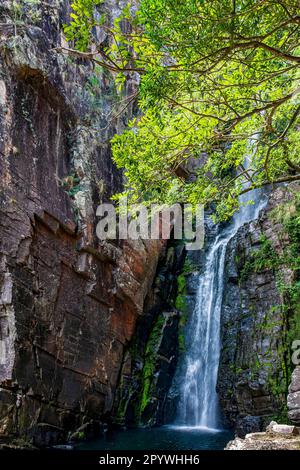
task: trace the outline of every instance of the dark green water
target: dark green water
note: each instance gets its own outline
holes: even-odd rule
[[[229,431],[219,431],[194,428],[186,428],[163,426],[163,427],[147,429],[130,429],[125,431],[107,432],[104,438],[78,445],[75,449],[82,450],[222,450],[234,435]]]

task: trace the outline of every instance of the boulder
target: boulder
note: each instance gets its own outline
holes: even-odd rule
[[[283,424],[277,424],[276,422],[272,421],[267,428],[266,431],[273,434],[286,435],[286,436],[291,435],[299,435],[299,430],[296,426]]]

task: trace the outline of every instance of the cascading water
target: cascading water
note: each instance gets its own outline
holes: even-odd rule
[[[180,425],[217,429],[220,425],[218,399],[216,389],[218,369],[220,354],[220,320],[223,294],[225,261],[226,249],[229,241],[243,224],[257,218],[267,199],[261,190],[255,190],[243,195],[240,200],[242,206],[233,218],[232,223],[217,235],[207,255],[204,270],[199,276],[199,284],[196,305],[186,333],[189,339],[189,346],[183,366],[183,371],[181,393],[181,398],[179,406],[179,419]],[[251,199],[255,204],[247,204]]]

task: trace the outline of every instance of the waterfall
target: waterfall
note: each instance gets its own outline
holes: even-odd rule
[[[179,406],[179,421],[181,425],[217,429],[220,425],[218,399],[216,389],[220,352],[220,324],[224,283],[224,276],[226,249],[229,242],[243,224],[257,218],[261,209],[266,205],[267,197],[258,189],[245,194],[240,198],[241,208],[234,216],[230,224],[217,235],[206,257],[204,270],[199,276],[199,285],[197,293],[196,305],[186,331],[189,345],[183,365],[183,372]],[[250,199],[254,203],[249,205]]]

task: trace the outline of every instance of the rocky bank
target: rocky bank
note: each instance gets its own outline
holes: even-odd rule
[[[181,361],[185,351],[185,326],[195,304],[198,274],[206,253],[186,254],[181,244],[136,241],[100,242],[96,236],[96,207],[122,189],[123,175],[113,165],[109,140],[117,132],[121,132],[127,121],[136,112],[136,102],[131,99],[138,83],[128,79],[124,95],[118,94],[108,73],[75,55],[62,54],[58,48],[66,45],[62,29],[70,12],[70,1],[52,0],[38,4],[24,0],[19,2],[2,1],[0,8],[0,378],[0,438],[6,440],[44,446],[63,441],[73,434],[81,438],[101,429],[103,422],[121,425],[154,425],[172,421],[176,415]],[[257,221],[242,226],[227,248],[222,316],[222,345],[218,384],[218,390],[225,423],[236,428],[239,436],[263,430],[271,420],[300,424],[300,398],[299,367],[293,370],[291,342],[300,338],[298,253],[300,249],[300,232],[295,221],[299,214],[298,187],[273,190],[268,205]],[[282,444],[282,436],[270,445],[270,434],[235,441],[231,448],[250,448],[262,437],[272,449]],[[108,0],[103,6],[112,18],[125,2]],[[207,221],[207,247],[218,229]],[[96,28],[94,32],[98,41],[105,41],[105,34]]]

